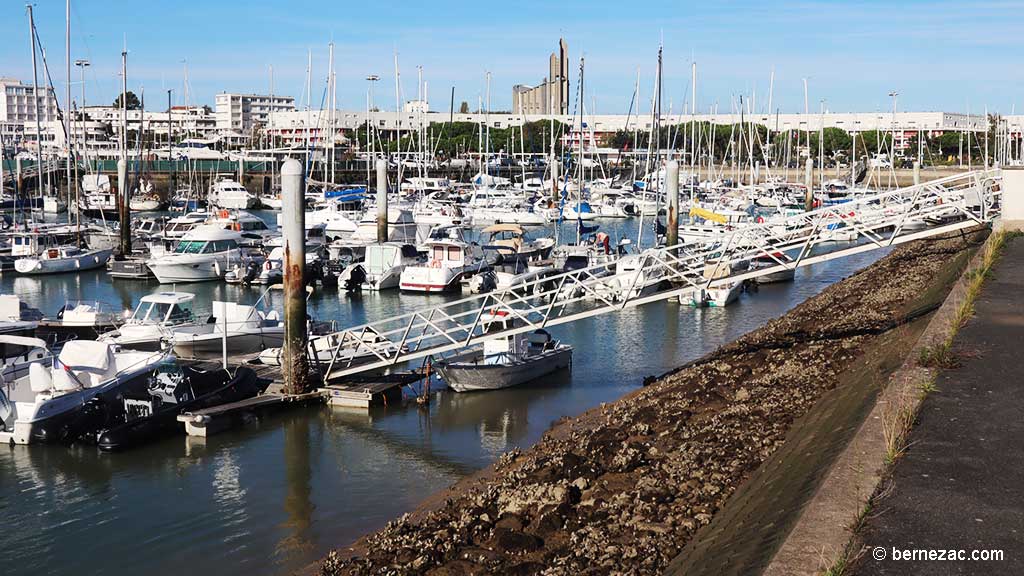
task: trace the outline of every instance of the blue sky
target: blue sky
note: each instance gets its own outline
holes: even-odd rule
[[[568,40],[573,77],[581,55],[586,56],[587,110],[612,114],[628,110],[638,66],[643,98],[650,97],[659,40],[665,44],[665,106],[678,110],[689,97],[690,61],[698,62],[698,108],[704,111],[715,104],[726,113],[740,94],[755,95],[758,110],[767,110],[770,70],[776,70],[772,109],[798,113],[804,107],[802,78],[809,78],[811,111],[817,110],[821,99],[833,111],[889,110],[889,91],[898,90],[900,110],[1011,111],[1024,89],[1024,69],[1018,61],[1024,50],[1024,2],[983,1],[917,2],[720,2],[522,1],[510,3],[290,1],[72,0],[72,58],[88,58],[93,64],[86,77],[87,101],[109,103],[118,94],[120,50],[126,37],[129,50],[129,89],[144,92],[164,107],[167,87],[175,89],[175,104],[182,103],[183,60],[188,62],[193,102],[211,104],[217,91],[266,92],[269,88],[268,67],[273,65],[275,92],[304,100],[307,50],[313,50],[313,106],[319,107],[327,73],[327,44],[335,40],[339,108],[364,109],[367,74],[379,74],[375,102],[385,110],[395,108],[394,51],[398,52],[404,100],[416,97],[416,67],[422,65],[433,109],[447,109],[450,90],[454,85],[456,106],[464,99],[474,107],[485,90],[485,71],[491,71],[491,109],[509,109],[513,83],[535,84],[547,73],[547,57],[562,35]],[[0,12],[0,74],[31,80],[31,61],[24,3],[2,0]],[[36,20],[59,94],[64,92],[64,1],[38,0]]]

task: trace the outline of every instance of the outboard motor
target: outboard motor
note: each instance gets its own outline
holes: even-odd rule
[[[343,288],[347,292],[352,292],[361,289],[361,285],[366,281],[366,275],[365,271],[361,265],[355,265],[347,267],[339,277],[339,286]]]

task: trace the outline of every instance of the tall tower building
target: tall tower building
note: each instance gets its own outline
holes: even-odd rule
[[[552,52],[549,57],[548,72],[547,77],[537,86],[518,85],[513,86],[513,114],[568,114],[569,102],[568,47],[564,39],[560,39],[558,52]]]

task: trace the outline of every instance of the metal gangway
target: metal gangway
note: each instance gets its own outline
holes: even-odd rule
[[[617,271],[614,264],[600,264],[357,326],[311,340],[310,348],[327,379],[335,379],[431,356],[448,354],[484,341],[580,320],[740,281],[989,223],[1000,214],[1001,172],[996,169],[969,172],[913,186],[865,196],[855,196],[849,201],[730,230],[707,240],[645,250],[631,268],[642,273]],[[485,314],[511,315],[516,321],[504,330],[487,325]],[[836,229],[857,232],[858,242],[834,243]],[[754,258],[769,259],[771,265],[754,270],[738,266]]]
[[[19,176],[23,179],[29,179],[34,178],[41,172],[45,174],[58,171],[63,170],[66,164],[65,160],[57,159],[50,159],[45,161],[40,165],[33,164],[23,167],[20,172],[9,166],[3,167],[3,184],[13,183],[17,182]]]

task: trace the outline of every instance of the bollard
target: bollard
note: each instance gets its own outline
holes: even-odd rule
[[[118,212],[120,220],[120,251],[123,256],[128,256],[131,252],[130,204],[127,177],[127,164],[126,159],[122,158],[117,161],[118,195]]]
[[[666,246],[673,246],[678,244],[679,219],[679,163],[675,160],[671,160],[667,163],[665,181],[666,181],[667,203]]]
[[[244,183],[245,167],[243,158],[238,158],[238,183],[244,187]]]
[[[807,158],[805,165],[805,183],[806,187],[805,198],[805,210],[810,212],[813,208],[813,159]]]
[[[920,166],[920,162],[916,161],[913,164],[913,181],[915,186],[919,185],[921,182]]]
[[[388,240],[388,203],[387,195],[388,191],[387,176],[387,164],[385,160],[378,160],[376,164],[377,186],[377,241],[382,243]]]
[[[289,157],[281,166],[282,202],[282,212],[281,216],[284,244],[284,312],[285,334],[282,363],[282,369],[286,393],[298,394],[307,391],[308,364],[305,352],[307,339],[307,326],[304,275],[305,270],[304,205],[304,181],[305,171],[301,163]]]

